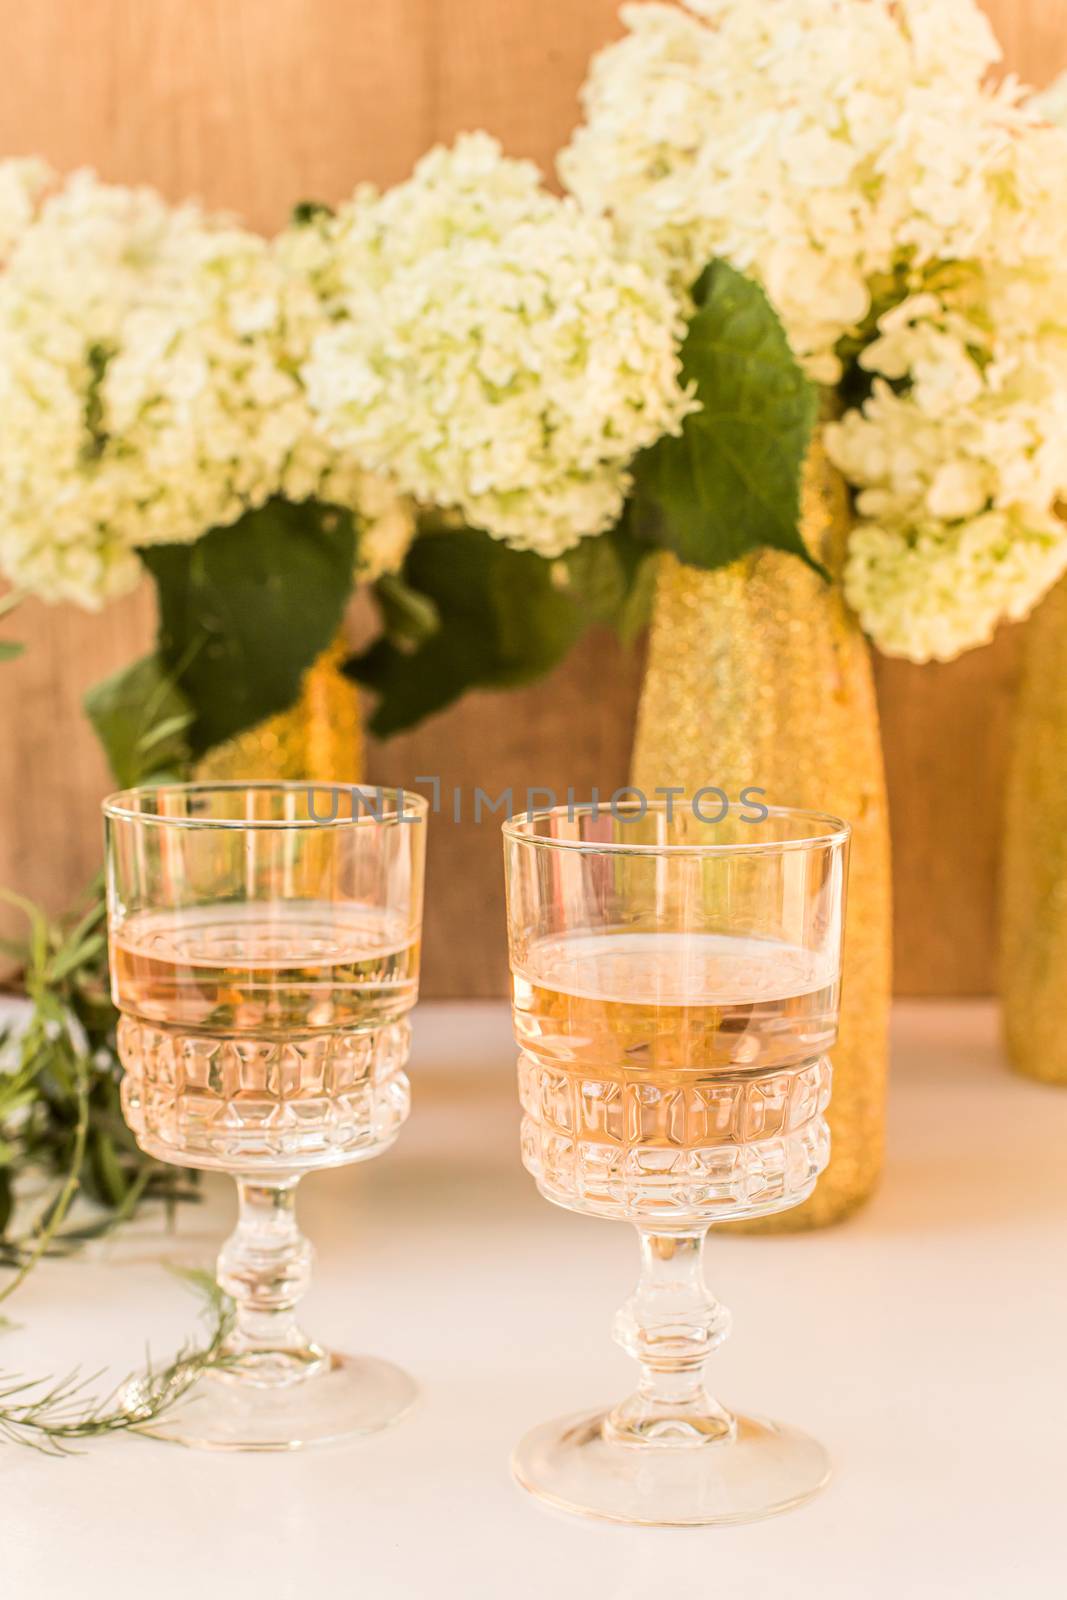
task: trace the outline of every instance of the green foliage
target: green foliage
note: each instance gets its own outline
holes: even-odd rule
[[[436,603],[429,595],[421,594],[397,574],[385,574],[375,583],[375,592],[385,633],[397,646],[416,649],[430,638],[440,629],[441,619]]]
[[[635,537],[628,508],[617,527],[598,537],[584,540],[557,564],[557,579],[581,608],[589,621],[610,626],[625,644],[632,643],[649,620],[656,567],[655,553]]]
[[[118,1089],[121,1073],[115,1039],[117,1015],[108,991],[105,910],[101,885],[96,884],[80,916],[53,923],[34,904],[3,890],[0,898],[23,912],[30,929],[26,942],[6,949],[23,963],[19,986],[31,1006],[25,1027],[0,1041],[8,1070],[0,1072],[0,1265],[11,1269],[11,1276],[0,1287],[0,1302],[10,1297],[42,1256],[69,1253],[128,1218],[144,1198],[159,1197],[170,1203],[190,1197],[189,1177],[140,1153],[122,1117]],[[53,1179],[49,1194],[28,1226],[14,1233],[15,1198],[19,1181],[34,1171]],[[103,1213],[76,1226],[64,1226],[78,1194],[95,1202]]]
[[[556,565],[530,553],[512,551],[483,532],[463,528],[426,533],[412,544],[404,567],[405,621],[399,632],[384,632],[366,653],[346,665],[351,676],[378,693],[378,704],[369,726],[378,737],[387,737],[438,711],[472,688],[509,688],[536,679],[551,670],[572,647],[590,619],[570,586],[557,575]],[[394,582],[386,588],[386,617],[395,607],[398,589]],[[417,597],[423,626],[411,630],[412,595]]]
[[[234,1305],[211,1278],[199,1271],[177,1272],[203,1299],[203,1311],[208,1324],[208,1337],[204,1346],[185,1345],[173,1361],[159,1370],[149,1364],[144,1371],[125,1380],[111,1396],[99,1401],[86,1396],[88,1382],[75,1373],[62,1380],[29,1380],[0,1374],[0,1438],[53,1455],[70,1455],[81,1440],[139,1429],[163,1415],[207,1372],[224,1370],[234,1362],[227,1346],[235,1323]]]
[[[760,287],[720,260],[709,267],[695,290],[697,305],[682,352],[684,377],[695,384],[702,409],[686,418],[681,436],[662,439],[635,462],[637,493],[634,527],[638,535],[669,549],[687,563],[706,568],[721,566],[760,546],[773,546],[810,560],[799,531],[800,478],[817,414],[817,392],[797,364],[780,321]]]
[[[292,208],[290,215],[290,221],[293,226],[305,226],[327,220],[335,215],[334,209],[328,203],[312,199],[306,199],[295,204]]]
[[[147,782],[179,778],[190,756],[186,737],[194,717],[193,709],[157,655],[150,655],[121,670],[92,688],[85,696],[84,708],[104,749],[117,784],[124,788]]]
[[[102,397],[102,387],[113,352],[104,345],[94,344],[87,353],[88,381],[85,396],[85,418],[86,442],[81,453],[87,464],[97,460],[103,455],[108,443],[108,436],[104,426],[104,407]]]
[[[22,642],[10,640],[0,640],[0,662],[15,659],[23,653],[25,647]],[[24,597],[21,592],[15,590],[0,598],[0,618],[15,610],[21,604]]]
[[[160,619],[159,656],[193,710],[185,733],[194,758],[296,701],[303,673],[335,637],[353,583],[357,532],[351,512],[312,501],[294,504],[276,498],[229,527],[212,529],[192,545],[150,546],[139,553],[157,583]]]

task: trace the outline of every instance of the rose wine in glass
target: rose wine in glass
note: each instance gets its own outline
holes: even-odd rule
[[[119,1040],[126,1072],[123,1110],[142,1147],[160,1159],[231,1170],[236,1156],[291,1169],[295,1163],[314,1167],[379,1152],[407,1115],[409,1090],[403,1070],[408,1044],[407,1014],[417,991],[418,945],[399,918],[378,910],[310,902],[263,902],[218,908],[134,913],[117,932],[112,945],[112,978],[123,1005]]]
[[[161,1160],[234,1174],[241,1202],[237,1229],[219,1258],[219,1283],[237,1305],[226,1370],[208,1375],[150,1427],[155,1435],[218,1448],[285,1449],[373,1430],[401,1415],[415,1394],[410,1378],[386,1362],[327,1353],[302,1331],[295,1310],[309,1280],[311,1251],[294,1222],[295,1186],[305,1172],[373,1157],[391,1145],[408,1113],[409,1014],[417,994],[426,805],[417,797],[356,790],[321,792],[315,785],[170,785],[127,792],[107,800],[110,962],[122,1062],[124,1114],[141,1148]]]
[[[514,1466],[521,1483],[558,1506],[624,1521],[691,1524],[748,1519],[797,1504],[825,1482],[829,1467],[821,1446],[792,1429],[733,1416],[707,1393],[702,1375],[707,1357],[728,1331],[730,1317],[705,1289],[700,1266],[704,1235],[712,1222],[763,1215],[804,1201],[828,1160],[829,1051],[836,1037],[848,828],[831,818],[774,809],[758,823],[735,811],[713,825],[686,810],[637,804],[607,813],[591,807],[530,814],[505,825],[514,1025],[518,1045],[523,1159],[545,1197],[566,1208],[635,1223],[641,1236],[643,1272],[635,1294],[616,1319],[616,1337],[642,1366],[638,1390],[613,1409],[541,1426],[519,1445]]]

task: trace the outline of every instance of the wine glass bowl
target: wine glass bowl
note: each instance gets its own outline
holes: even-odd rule
[[[820,1446],[793,1431],[734,1418],[703,1389],[703,1362],[728,1331],[729,1317],[705,1289],[699,1264],[704,1235],[713,1222],[761,1216],[803,1202],[828,1161],[829,1051],[836,1035],[848,828],[838,820],[795,811],[729,808],[713,825],[691,808],[637,801],[607,809],[574,806],[518,817],[504,827],[524,1162],[546,1198],[568,1209],[632,1222],[641,1233],[643,1273],[637,1292],[617,1318],[616,1337],[643,1366],[637,1394],[610,1411],[538,1428],[519,1447],[514,1465],[520,1482],[559,1506],[629,1521],[694,1522],[741,1520],[794,1504],[825,1482],[828,1466]]]
[[[519,1060],[519,1094],[523,1110],[522,1157],[544,1196],[562,1207],[612,1219],[658,1221],[670,1227],[681,1219],[708,1223],[767,1215],[805,1201],[829,1158],[829,1132],[824,1114],[830,1098],[830,1063],[825,1056],[792,1068],[754,1072],[721,1068],[712,1076],[685,1069],[636,1064],[631,1056],[618,1073],[605,1077],[593,1062],[578,1072],[564,1071],[534,1048],[524,1049]],[[531,1018],[522,999],[515,999],[515,1032],[522,1042]],[[516,995],[522,996],[526,981],[515,978]]]
[[[206,1376],[150,1429],[155,1435],[218,1448],[288,1449],[382,1427],[406,1410],[415,1392],[409,1377],[384,1362],[329,1354],[304,1334],[294,1312],[310,1276],[311,1250],[295,1225],[295,1186],[304,1173],[377,1156],[394,1141],[408,1113],[409,1013],[417,997],[426,807],[421,797],[377,790],[266,783],[169,785],[127,791],[106,800],[110,968],[118,1025],[124,1115],[141,1148],[162,1161],[235,1175],[240,1205],[238,1226],[219,1258],[219,1284],[235,1301],[236,1321],[223,1372]]]
[[[117,1038],[125,1070],[121,1096],[126,1119],[141,1148],[158,1159],[206,1169],[296,1173],[379,1155],[395,1139],[411,1105],[404,1068],[411,1044],[407,1011],[414,1004],[416,944],[377,955],[374,940],[388,938],[388,926],[326,908],[292,906],[285,916],[283,940],[275,907],[265,920],[254,902],[229,908],[224,921],[217,912],[134,915],[116,929],[112,944],[113,979],[123,1007]]]

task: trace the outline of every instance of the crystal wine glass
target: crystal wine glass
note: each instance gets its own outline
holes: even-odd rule
[[[729,1330],[729,1315],[704,1286],[701,1263],[705,1233],[713,1222],[758,1217],[801,1203],[828,1161],[829,1050],[836,1036],[849,828],[837,819],[800,811],[731,806],[713,823],[679,800],[650,804],[639,799],[607,809],[574,806],[519,816],[504,825],[514,1025],[518,1046],[523,1160],[546,1198],[565,1208],[637,1226],[643,1267],[636,1291],[615,1319],[615,1338],[641,1365],[637,1390],[615,1407],[544,1424],[521,1441],[512,1464],[521,1485],[561,1508],[632,1523],[696,1524],[748,1520],[796,1505],[824,1485],[830,1470],[823,1447],[793,1428],[730,1414],[704,1387],[704,1363]]]
[[[409,1376],[382,1360],[329,1353],[302,1332],[295,1309],[309,1282],[312,1250],[295,1223],[295,1189],[303,1173],[375,1157],[391,1145],[408,1113],[409,1012],[416,1003],[427,803],[410,793],[293,783],[167,785],[128,790],[105,800],[111,980],[123,1066],[122,1103],[127,1122],[143,1151],[168,1163],[233,1173],[239,1191],[239,1221],[218,1260],[218,1282],[237,1305],[226,1369],[206,1375],[145,1431],[189,1444],[229,1449],[288,1449],[379,1429],[405,1412],[416,1393]]]

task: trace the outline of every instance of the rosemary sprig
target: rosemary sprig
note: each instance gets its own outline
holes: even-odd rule
[[[149,1361],[142,1373],[130,1376],[104,1399],[92,1400],[86,1393],[99,1374],[83,1378],[76,1372],[58,1381],[0,1376],[0,1439],[53,1455],[73,1454],[78,1441],[136,1430],[164,1415],[204,1373],[224,1370],[233,1360],[226,1347],[234,1325],[234,1305],[207,1273],[175,1269],[203,1298],[210,1336],[201,1348],[186,1344],[168,1366],[156,1370]]]
[[[142,1199],[161,1198],[170,1206],[194,1196],[193,1175],[159,1164],[139,1151],[122,1118],[118,1090],[121,1072],[115,1037],[117,1015],[109,997],[103,885],[95,883],[84,910],[73,918],[55,923],[30,901],[0,889],[0,898],[20,909],[30,926],[27,941],[5,946],[22,963],[17,989],[29,1002],[29,1018],[16,1038],[0,1038],[0,1048],[15,1058],[10,1071],[0,1071],[0,1265],[14,1274],[0,1290],[0,1302],[12,1295],[43,1256],[69,1255],[90,1239],[100,1238],[134,1214]],[[31,1225],[18,1236],[11,1231],[16,1183],[32,1168],[55,1175],[54,1188]],[[63,1227],[76,1195],[84,1194],[104,1208],[104,1214],[73,1227]]]
[[[39,1217],[29,1244],[22,1249],[22,1258],[12,1276],[0,1290],[0,1304],[11,1297],[37,1263],[59,1231],[79,1188],[79,1176],[85,1153],[89,1124],[89,1081],[84,1061],[77,1059],[74,1064],[77,1117],[69,1168],[56,1193]]]

